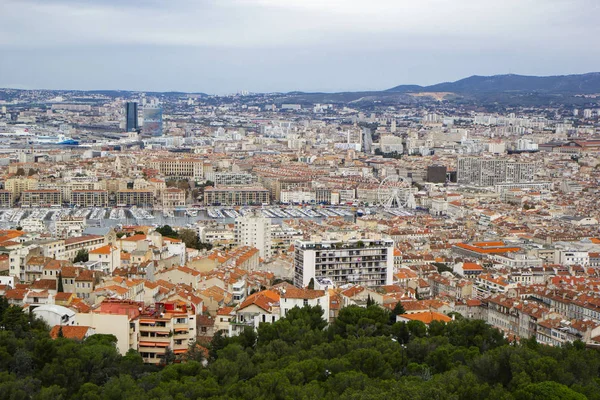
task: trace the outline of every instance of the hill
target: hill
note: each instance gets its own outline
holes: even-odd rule
[[[465,94],[524,92],[536,92],[554,94],[577,94],[600,93],[600,72],[572,75],[548,76],[544,77],[519,75],[512,74],[489,76],[473,76],[453,82],[446,82],[428,86],[408,85],[400,85],[387,90],[384,92],[404,93],[435,92],[451,92]]]

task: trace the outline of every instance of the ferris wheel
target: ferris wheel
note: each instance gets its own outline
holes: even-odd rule
[[[385,178],[380,184],[378,190],[378,201],[380,206],[386,208],[415,208],[415,202],[414,197],[411,191],[411,183],[404,178],[397,175],[393,175]]]

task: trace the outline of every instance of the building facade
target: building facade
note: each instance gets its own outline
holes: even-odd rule
[[[365,239],[343,242],[321,241],[323,242],[300,241],[295,242],[294,259],[294,285],[298,287],[306,287],[311,279],[328,278],[336,285],[341,285],[349,283],[367,286],[389,285],[393,283],[394,249],[394,241],[389,239],[377,240],[369,240]]]
[[[235,239],[238,245],[256,247],[259,251],[260,256],[264,259],[268,259],[272,257],[271,244],[272,240],[271,235],[271,223],[270,218],[266,218],[261,216],[248,216],[237,218],[235,222]]]

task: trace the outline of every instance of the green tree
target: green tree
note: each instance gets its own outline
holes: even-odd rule
[[[370,307],[376,304],[375,300],[370,296],[370,293],[367,298],[366,305],[368,307]]]
[[[162,235],[163,236],[176,239],[178,238],[178,233],[172,229],[172,227],[168,225],[164,225],[164,226],[156,228],[156,231]]]
[[[181,239],[185,244],[187,248],[194,248],[194,249],[198,247],[199,239],[199,238],[195,230],[189,229],[181,229],[178,233],[179,239]]]
[[[64,291],[63,281],[62,277],[62,273],[60,271],[58,277],[57,292],[59,293],[63,293]]]
[[[314,278],[312,276],[308,284],[308,289],[313,290],[314,290],[315,284]]]
[[[392,313],[394,316],[401,315],[406,313],[405,309],[401,301],[398,301],[395,306],[392,312]]]
[[[587,400],[586,396],[580,393],[575,392],[566,386],[556,382],[547,381],[528,385],[523,389],[519,390],[515,393],[515,398],[518,400]]]
[[[87,250],[85,249],[80,249],[77,253],[73,261],[75,263],[81,262],[85,262],[89,261],[89,254]]]

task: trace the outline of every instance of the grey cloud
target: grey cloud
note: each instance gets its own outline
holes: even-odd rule
[[[422,0],[418,2],[405,0],[261,0],[177,1],[5,0],[0,18],[0,74],[4,82],[21,82],[28,87],[206,91],[220,93],[244,89],[256,91],[382,89],[403,83],[426,84],[456,79],[472,74],[507,73],[545,74],[587,72],[600,66],[599,24],[595,21],[599,5],[591,0],[487,0]]]

